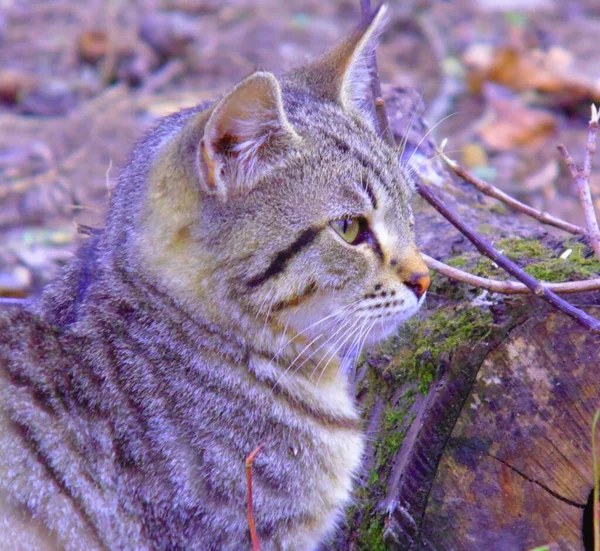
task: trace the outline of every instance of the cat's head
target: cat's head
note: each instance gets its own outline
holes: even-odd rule
[[[398,153],[377,135],[367,62],[373,52],[384,13],[382,8],[332,52],[279,79],[267,72],[254,73],[205,111],[193,113],[173,136],[164,138],[149,174],[140,243],[145,261],[150,270],[182,304],[220,324],[246,331],[249,336],[261,326],[304,334],[306,340],[343,352],[355,345],[384,338],[420,308],[429,284],[428,270],[415,244],[413,216],[410,205],[412,187],[400,168]]]

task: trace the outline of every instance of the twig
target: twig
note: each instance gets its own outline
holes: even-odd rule
[[[259,551],[259,545],[253,513],[252,486],[252,465],[255,458],[262,449],[264,445],[260,444],[256,449],[247,456],[245,461],[247,484],[247,511],[248,523],[250,531],[252,546],[252,551]]]
[[[71,153],[58,164],[39,174],[32,176],[14,180],[9,182],[5,187],[0,188],[0,201],[12,193],[23,193],[30,189],[53,181],[62,174],[74,168],[87,151],[86,145],[83,145]]]
[[[464,235],[469,239],[482,254],[490,258],[499,266],[525,285],[533,293],[575,319],[586,327],[600,334],[600,321],[568,303],[528,274],[520,267],[496,250],[488,240],[473,230],[469,225],[464,222],[450,209],[444,203],[429,186],[417,181],[417,190],[427,201]]]
[[[385,109],[385,102],[383,98],[380,81],[378,75],[378,71],[375,48],[369,60],[369,72],[371,80],[371,87],[380,133],[387,141],[394,141],[392,130],[391,130]],[[371,4],[370,0],[361,0],[361,13],[364,20],[371,15]],[[382,8],[380,3],[379,9]]]
[[[595,105],[592,105],[592,113],[589,125],[588,139],[584,161],[583,168],[579,169],[563,144],[558,145],[558,149],[574,180],[584,212],[591,242],[592,247],[597,258],[600,260],[600,231],[593,204],[590,190],[589,179],[591,170],[592,160],[596,150],[596,144],[599,122],[599,112]]]
[[[497,199],[508,205],[508,206],[533,218],[544,224],[556,227],[573,234],[589,235],[585,228],[572,224],[551,215],[549,213],[540,211],[516,199],[505,193],[495,186],[479,178],[472,173],[468,171],[454,160],[449,158],[441,149],[439,152],[441,158],[454,173],[465,181],[475,187],[484,194]]]
[[[568,303],[528,274],[516,264],[497,251],[489,241],[480,235],[464,222],[439,198],[434,190],[421,182],[417,181],[416,186],[420,195],[464,235],[469,239],[482,254],[490,258],[499,266],[521,282],[533,293],[575,319],[584,326],[600,334],[600,321]],[[375,64],[373,69],[371,73],[372,89],[374,93],[376,107],[380,107],[381,113],[380,128],[388,130],[380,132],[382,137],[391,147],[397,147],[387,120],[387,115],[384,108],[384,104],[378,105],[378,95],[376,91],[381,89]],[[370,14],[370,0],[361,0],[361,10],[364,18]]]
[[[180,59],[172,59],[167,63],[158,71],[151,75],[146,81],[141,90],[141,94],[151,94],[157,91],[158,89],[163,87],[183,73],[186,67],[184,61]]]
[[[531,293],[530,289],[522,283],[513,281],[504,281],[485,278],[468,273],[448,265],[424,254],[422,255],[428,267],[450,278],[476,287],[485,289],[495,293],[510,294],[527,294]],[[600,290],[600,278],[590,279],[591,280],[556,283],[543,283],[546,288],[556,293],[579,293]]]

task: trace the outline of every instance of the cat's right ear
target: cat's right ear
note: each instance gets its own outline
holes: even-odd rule
[[[201,180],[207,191],[215,193],[225,199],[238,192],[250,189],[269,169],[278,164],[301,140],[288,120],[284,111],[281,88],[274,75],[267,72],[257,72],[240,83],[215,106],[207,121],[197,154],[197,164]]]

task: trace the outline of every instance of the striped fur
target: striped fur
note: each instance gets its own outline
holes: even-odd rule
[[[0,548],[15,550],[248,550],[244,458],[260,444],[265,446],[254,462],[254,511],[262,550],[315,550],[333,531],[350,499],[363,448],[360,418],[349,390],[348,368],[364,344],[383,338],[417,310],[421,302],[405,283],[407,270],[425,269],[414,244],[409,184],[400,173],[396,152],[380,141],[370,116],[354,107],[356,94],[364,89],[364,59],[381,20],[381,11],[331,55],[279,79],[267,73],[256,73],[219,101],[167,117],[137,146],[114,194],[105,229],[87,240],[64,272],[31,310],[0,313],[0,438]],[[365,216],[373,232],[363,244],[354,247],[342,241],[328,222],[350,216]]]

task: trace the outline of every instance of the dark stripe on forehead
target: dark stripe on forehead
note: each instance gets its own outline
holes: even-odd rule
[[[370,182],[369,179],[365,176],[363,176],[361,183],[363,188],[369,197],[371,201],[374,210],[378,209],[377,208],[377,200]]]
[[[380,184],[385,187],[388,192],[390,185],[384,175],[380,167],[374,165],[370,159],[360,151],[355,148],[353,148],[347,143],[342,140],[336,135],[330,132],[325,129],[321,129],[324,136],[332,141],[334,144],[342,153],[350,155],[357,159],[366,170],[374,174]]]
[[[321,229],[315,228],[308,228],[302,232],[292,244],[287,248],[279,252],[272,261],[268,268],[261,274],[248,281],[247,285],[252,288],[259,286],[269,279],[283,272],[290,260],[296,255],[305,247],[311,244],[319,233]]]

